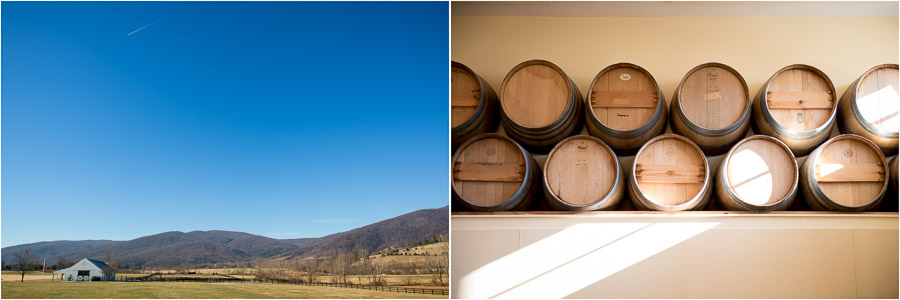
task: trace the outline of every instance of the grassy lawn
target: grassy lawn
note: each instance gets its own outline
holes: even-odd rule
[[[105,298],[202,298],[213,299],[236,298],[298,298],[302,299],[315,298],[325,299],[330,298],[406,299],[425,298],[437,299],[449,297],[443,296],[360,290],[345,288],[321,287],[313,287],[282,284],[221,284],[199,283],[161,283],[157,282],[139,283],[115,282],[38,282],[34,281],[18,282],[3,281],[0,296],[5,299],[40,298],[86,298],[90,299]]]

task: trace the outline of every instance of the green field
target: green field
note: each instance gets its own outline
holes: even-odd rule
[[[288,285],[290,284],[252,284],[174,283],[148,282],[137,283],[123,282],[51,282],[29,281],[23,282],[3,281],[0,291],[0,297],[5,299],[38,298],[86,298],[90,299],[107,298],[155,298],[159,299],[168,298],[203,298],[212,299],[235,298],[318,298],[322,299],[333,298],[367,298],[371,299],[416,298],[429,298],[436,299],[449,297],[445,296],[362,290],[346,288]]]

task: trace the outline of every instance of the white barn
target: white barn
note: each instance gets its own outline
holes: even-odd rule
[[[115,275],[114,271],[108,269],[108,265],[102,261],[85,258],[67,269],[58,270],[53,273],[55,274],[60,274],[63,281],[89,281],[94,277],[98,277],[102,280],[115,280]]]

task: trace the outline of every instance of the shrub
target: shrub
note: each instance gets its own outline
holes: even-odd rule
[[[92,276],[91,279],[91,281],[101,281],[101,277],[99,276]]]

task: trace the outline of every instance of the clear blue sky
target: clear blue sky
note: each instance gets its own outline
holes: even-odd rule
[[[447,101],[449,48],[448,3],[371,2],[314,3],[306,2],[228,3],[152,2],[2,2],[2,162],[2,247],[39,241],[97,239],[126,240],[166,231],[233,230],[279,238],[316,237],[343,231],[416,210],[448,205],[447,160],[449,149]]]

